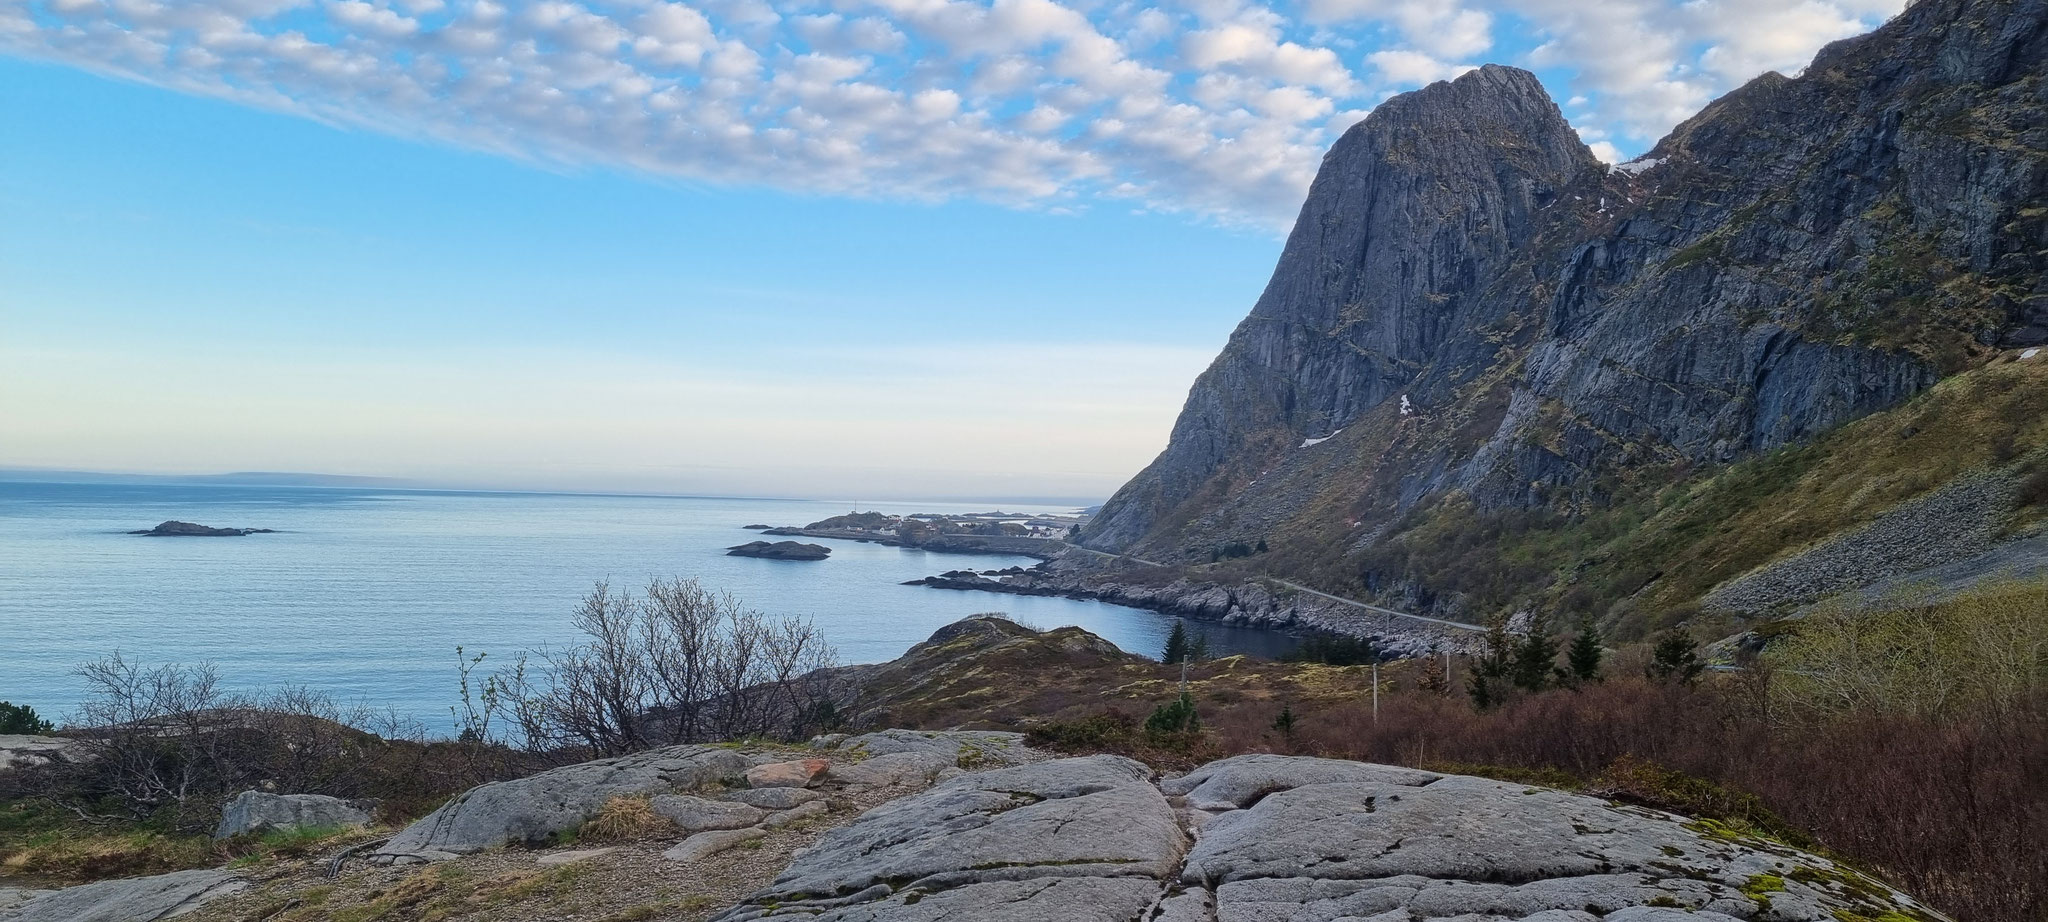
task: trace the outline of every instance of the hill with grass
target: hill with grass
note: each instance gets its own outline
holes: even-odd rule
[[[1907,579],[1920,570],[1955,584],[2028,557],[2009,543],[2037,539],[2048,482],[2048,432],[2039,421],[2048,335],[2048,134],[2048,4],[2032,0],[1921,0],[1875,33],[1828,45],[1797,78],[1768,73],[1711,104],[1634,162],[1613,167],[1596,161],[1532,74],[1495,65],[1389,100],[1345,134],[1326,157],[1266,291],[1191,393],[1165,451],[1106,505],[1079,537],[1085,547],[1191,569],[1210,582],[1273,575],[1403,609],[1473,620],[1534,607],[1596,617],[1627,636],[1700,616],[1751,625],[1840,592]]]

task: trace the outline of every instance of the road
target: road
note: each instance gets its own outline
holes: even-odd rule
[[[1469,631],[1484,632],[1486,627],[1403,612],[1324,592],[1292,581],[1271,577],[1262,577],[1265,581],[1331,601],[1379,614],[1435,624]],[[1068,543],[1067,547],[1100,557],[1112,559],[1128,560],[1155,567],[1166,566],[1161,563],[1129,555],[1108,553]]]

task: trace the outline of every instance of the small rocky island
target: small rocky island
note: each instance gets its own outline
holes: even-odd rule
[[[150,529],[132,531],[128,534],[157,537],[199,536],[204,537],[243,536],[262,533],[273,533],[274,529],[260,528],[222,528],[205,526],[187,522],[173,520],[164,522]]]
[[[728,556],[738,556],[768,559],[813,561],[827,559],[831,549],[821,545],[791,541],[770,542],[766,541],[756,541],[728,548]]]

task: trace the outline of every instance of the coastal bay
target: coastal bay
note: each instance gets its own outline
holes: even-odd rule
[[[1083,626],[1134,652],[1156,655],[1175,619],[1159,613],[1092,601],[932,591],[898,584],[967,565],[984,568],[1032,565],[1033,558],[995,554],[961,555],[826,538],[830,559],[807,564],[726,556],[726,548],[751,538],[746,523],[814,521],[849,511],[845,502],[793,500],[263,487],[17,483],[0,485],[0,644],[8,655],[0,676],[0,696],[60,716],[74,706],[81,685],[68,673],[82,662],[118,650],[151,662],[215,662],[230,685],[247,688],[300,684],[442,725],[455,696],[455,646],[489,654],[486,664],[573,639],[569,613],[595,580],[635,590],[653,576],[693,576],[768,613],[812,616],[848,664],[890,660],[943,625],[977,612],[1002,611],[1038,627]],[[275,529],[257,541],[147,541],[125,533],[167,519]],[[1220,652],[1276,653],[1292,647],[1292,639],[1275,633],[1204,625]],[[898,513],[984,511],[994,504],[862,504]],[[1026,512],[1065,513],[1064,507],[1029,507]]]

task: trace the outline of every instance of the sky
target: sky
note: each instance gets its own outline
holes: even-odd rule
[[[1709,100],[1767,69],[1794,74],[1825,42],[1867,31],[1902,6],[1899,0],[1305,0],[1283,3],[1012,0],[0,0],[0,466],[181,473],[276,469],[392,477],[454,486],[874,498],[1104,498],[1160,450],[1187,389],[1258,295],[1324,149],[1386,97],[1491,61],[1532,68],[1603,160],[1630,159]]]

